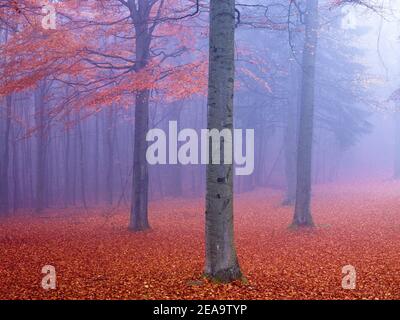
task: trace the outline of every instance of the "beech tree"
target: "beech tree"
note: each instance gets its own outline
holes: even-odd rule
[[[10,156],[9,152],[10,148],[10,144],[11,120],[12,98],[12,94],[5,97],[6,103],[5,114],[1,118],[5,119],[4,126],[2,123],[0,135],[1,139],[0,151],[1,149],[0,160],[0,215],[7,215],[9,212],[9,185],[8,181]]]
[[[5,102],[5,108],[0,108],[0,216],[9,214],[9,178],[10,146],[10,135],[12,131],[11,115],[13,100],[12,93],[10,93],[3,98],[0,95],[0,103]],[[6,22],[0,14],[0,44],[7,43],[11,30],[6,26]],[[5,62],[7,62],[7,57],[0,57]],[[7,78],[5,74],[3,78]]]
[[[319,26],[318,13],[318,0],[307,0],[306,4],[305,19],[305,35],[302,66],[302,76],[300,110],[297,156],[297,173],[296,196],[295,208],[292,226],[302,226],[309,227],[314,225],[313,222],[310,205],[311,199],[311,179],[312,157],[314,114],[315,89],[315,68],[318,40],[318,30]]]
[[[228,282],[241,278],[241,273],[234,243],[233,198],[233,165],[225,163],[212,164],[212,152],[210,152],[207,168],[206,187],[206,223],[205,227],[206,245],[206,253],[205,274],[213,280]],[[233,104],[235,68],[234,57],[235,9],[235,0],[211,0],[210,7],[209,60],[208,101],[208,108],[207,125],[209,130],[216,129],[220,131],[227,128],[232,134],[233,126]],[[232,141],[223,141],[220,145],[220,159],[224,159],[224,147],[226,143],[232,143]]]
[[[45,205],[45,187],[46,179],[45,175],[46,171],[47,145],[47,141],[48,136],[46,131],[47,131],[46,115],[47,115],[45,108],[46,108],[45,98],[47,86],[47,84],[45,80],[39,82],[38,86],[35,90],[34,94],[35,116],[37,131],[37,143],[36,148],[37,152],[36,161],[36,192],[35,209],[36,213],[41,213]]]

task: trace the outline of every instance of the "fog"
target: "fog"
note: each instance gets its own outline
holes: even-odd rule
[[[346,157],[348,164],[343,171],[343,178],[351,175],[360,179],[391,179],[393,175],[396,144],[395,134],[396,106],[394,102],[388,102],[388,99],[397,88],[399,80],[398,64],[396,54],[399,48],[398,30],[399,26],[397,17],[399,4],[391,2],[392,9],[386,4],[386,10],[391,13],[385,16],[372,13],[367,10],[351,9],[346,22],[350,28],[365,27],[369,29],[367,33],[358,39],[357,44],[363,51],[363,56],[359,61],[368,68],[368,72],[377,79],[368,91],[368,95],[377,101],[377,106],[372,108],[370,121],[373,126],[372,132],[364,137],[349,153]]]
[[[398,4],[385,3],[379,12],[355,6],[348,6],[324,11],[318,49],[315,117],[313,179],[316,184],[352,181],[356,179],[389,179],[393,178],[396,144],[394,102],[388,99],[398,86],[399,70],[397,55],[399,45]],[[28,91],[16,92],[12,100],[14,118],[9,135],[11,149],[9,157],[10,165],[7,175],[9,206],[17,212],[19,208],[32,209],[43,191],[44,207],[55,207],[85,204],[91,206],[107,203],[113,205],[130,203],[133,155],[134,109],[123,103],[85,107],[79,105],[80,111],[76,112],[72,103],[54,115],[49,115],[72,89],[46,77],[38,84],[34,94]],[[302,31],[284,28],[286,8],[271,8],[268,18],[276,24],[271,28],[257,17],[258,10],[244,11],[242,25],[236,29],[237,90],[235,96],[235,127],[255,130],[255,171],[249,176],[236,178],[235,189],[237,193],[265,187],[285,189],[285,131],[288,124],[288,106],[297,104],[299,94],[298,73],[301,54]],[[200,196],[205,193],[204,165],[150,165],[149,198]],[[168,121],[178,120],[179,128],[206,129],[206,96],[201,93],[170,102],[166,96],[155,92],[150,103],[150,128],[168,129]],[[43,118],[38,120],[37,114],[40,109],[35,103],[45,103]],[[199,50],[204,50],[206,39],[199,38],[196,45]],[[292,24],[296,23],[297,15],[292,15]],[[3,135],[7,127],[2,121]],[[192,59],[183,55],[179,59]],[[3,120],[7,110],[3,107]],[[39,178],[43,169],[45,177]],[[45,141],[40,143],[41,133]],[[355,127],[345,129],[342,125]]]

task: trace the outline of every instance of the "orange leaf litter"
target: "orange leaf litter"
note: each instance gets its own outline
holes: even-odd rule
[[[127,231],[128,209],[121,208],[111,215],[105,215],[106,209],[80,210],[49,210],[40,217],[12,217],[0,221],[0,299],[400,299],[400,182],[382,182],[353,185],[318,186],[313,189],[313,211],[316,227],[314,231],[294,230],[287,229],[292,217],[292,208],[280,206],[282,194],[268,189],[237,195],[235,202],[236,242],[241,266],[247,280],[227,285],[212,283],[201,278],[204,259],[203,220],[203,200],[164,200],[150,204],[151,231],[135,234]],[[41,270],[44,265],[54,265],[57,273],[57,289],[47,291],[41,288]],[[345,291],[342,287],[342,267],[349,264],[355,266],[357,273],[357,289]]]

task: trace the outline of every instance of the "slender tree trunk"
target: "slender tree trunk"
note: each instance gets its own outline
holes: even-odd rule
[[[75,122],[75,126],[72,133],[73,133],[73,144],[72,165],[72,176],[71,183],[70,187],[71,201],[74,206],[76,205],[77,196],[77,192],[78,174],[78,170],[77,166],[78,162],[78,141],[77,137],[78,135],[78,131]]]
[[[6,104],[5,125],[2,150],[1,158],[0,173],[0,215],[7,215],[9,212],[9,181],[8,177],[9,173],[9,140],[11,128],[11,116],[12,100],[12,96],[8,95],[6,98]]]
[[[45,104],[44,100],[45,90],[45,82],[39,84],[39,85],[35,91],[35,110],[36,116],[37,138],[37,146],[36,150],[37,154],[36,161],[37,159],[36,168],[36,189],[35,212],[40,213],[44,210],[45,192],[45,180],[46,158],[46,147],[45,118]]]
[[[165,171],[166,177],[165,181],[166,181],[165,195],[168,197],[172,197],[177,198],[183,195],[182,184],[182,166],[178,163],[176,164],[171,164],[167,167]],[[166,119],[172,121],[177,121],[177,130],[179,133],[180,129],[181,113],[183,107],[182,103],[175,103],[170,106],[171,110],[172,108],[171,116]]]
[[[149,127],[149,90],[146,89],[136,92],[135,101],[135,122],[134,145],[133,183],[131,211],[129,229],[133,231],[142,231],[150,228],[148,218],[148,185],[149,181],[148,170],[148,165],[146,159],[146,152],[147,146],[146,137]],[[146,67],[149,57],[149,52],[151,36],[148,29],[147,22],[147,18],[141,16],[142,19],[135,24],[136,42],[136,73]],[[142,10],[144,10],[145,3],[141,2]]]
[[[148,215],[148,168],[146,158],[146,152],[147,144],[145,140],[148,129],[148,114],[149,92],[148,90],[137,92],[136,97],[135,114],[134,157],[133,180],[133,197],[132,201],[130,225],[129,228],[133,231],[142,231],[149,228]]]
[[[99,181],[99,155],[100,157],[99,150],[99,116],[100,115],[96,114],[95,121],[95,143],[94,172],[94,188],[95,204],[97,205],[99,202],[99,185],[98,187]]]
[[[34,207],[34,191],[33,172],[32,149],[32,145],[29,139],[23,139],[24,151],[24,158],[23,162],[25,170],[26,181],[24,190],[26,196],[24,198],[27,207],[31,208]],[[22,111],[24,115],[24,121],[29,124],[31,121],[31,115],[29,111],[22,107]]]
[[[307,0],[307,6],[305,18],[306,30],[305,41],[303,53],[301,103],[299,129],[297,163],[297,175],[296,198],[293,226],[314,226],[310,208],[311,196],[312,143],[313,137],[314,103],[315,67],[318,39],[318,28],[319,24],[318,17],[318,0]]]
[[[177,165],[173,166],[172,167],[174,175],[174,179],[173,180],[171,180],[175,182],[175,186],[172,187],[173,192],[173,196],[176,197],[181,197],[183,194],[183,188],[182,186],[183,182],[182,165],[178,163]],[[176,120],[177,121],[178,131],[181,130],[180,126],[181,118],[181,114],[183,106],[183,102],[178,102],[174,107],[174,120]]]
[[[106,132],[107,154],[106,152],[107,158],[107,165],[106,180],[107,196],[108,204],[111,206],[113,203],[113,191],[114,181],[113,177],[114,173],[114,143],[113,139],[114,135],[114,106],[112,105],[109,109],[109,113],[107,117]]]
[[[12,157],[13,161],[12,165],[13,171],[12,169],[13,181],[13,211],[14,213],[19,209],[21,205],[19,175],[20,175],[19,156],[18,148],[17,143],[17,134],[15,128],[15,126],[13,126],[12,131]]]
[[[82,125],[80,117],[80,114],[78,114],[77,119],[78,123],[79,147],[79,151],[80,159],[79,157],[80,178],[80,187],[82,203],[84,208],[87,209],[86,193],[85,184],[86,179],[85,178],[85,158],[84,151],[85,151],[83,138]]]
[[[263,186],[263,174],[266,163],[265,159],[266,157],[266,152],[265,152],[268,140],[266,139],[265,134],[265,126],[261,126],[259,136],[257,137],[258,143],[258,156],[256,169],[257,175],[254,175],[254,179],[255,179],[254,183],[258,186]],[[264,117],[261,119],[265,119]]]
[[[205,238],[206,249],[205,275],[216,281],[229,282],[242,277],[234,243],[233,198],[233,165],[224,163],[223,149],[226,141],[222,141],[220,150],[221,158],[221,164],[211,164],[212,151],[210,155],[210,163],[207,167],[206,210]],[[226,129],[233,130],[233,105],[234,83],[234,42],[235,20],[235,0],[211,0],[210,7],[210,26],[208,104],[208,129],[215,129],[219,130]]]
[[[289,103],[287,108],[286,121],[286,128],[284,138],[285,171],[286,185],[286,194],[282,204],[285,205],[292,205],[295,203],[296,195],[296,181],[297,175],[296,171],[297,145],[296,145],[298,121],[298,102],[296,93],[298,92],[298,79],[296,69],[293,62],[291,65],[291,74],[292,82],[290,88],[292,92],[292,98],[289,98]]]
[[[46,158],[45,167],[45,184],[44,201],[45,207],[49,207],[52,199],[52,194],[54,193],[53,176],[53,159],[54,147],[55,143],[49,139],[46,139],[46,143],[45,148],[47,154]],[[49,127],[48,137],[51,137],[51,128]]]
[[[71,158],[70,153],[70,129],[65,129],[64,136],[65,134],[65,153],[64,182],[64,204],[65,208],[69,206],[71,194],[70,191],[71,180],[70,173],[70,162]],[[67,123],[69,123],[69,114],[67,114],[67,118],[66,119]]]

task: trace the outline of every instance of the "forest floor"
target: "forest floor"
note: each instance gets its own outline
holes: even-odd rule
[[[13,217],[0,220],[0,299],[333,299],[400,299],[400,183],[388,181],[376,183],[316,186],[313,195],[313,211],[316,228],[312,231],[288,229],[292,216],[292,208],[280,206],[282,193],[267,189],[238,195],[235,204],[236,241],[240,263],[247,281],[225,285],[208,282],[202,278],[204,250],[203,200],[168,200],[150,203],[150,213],[151,231],[137,234],[127,231],[128,213],[127,209],[120,209],[112,215],[104,214],[104,210],[94,209],[88,212],[76,210],[49,211],[39,217]],[[46,291],[41,287],[43,265],[54,265],[57,275],[57,289]],[[342,267],[349,264],[355,267],[357,272],[356,290],[343,290],[342,285]]]

